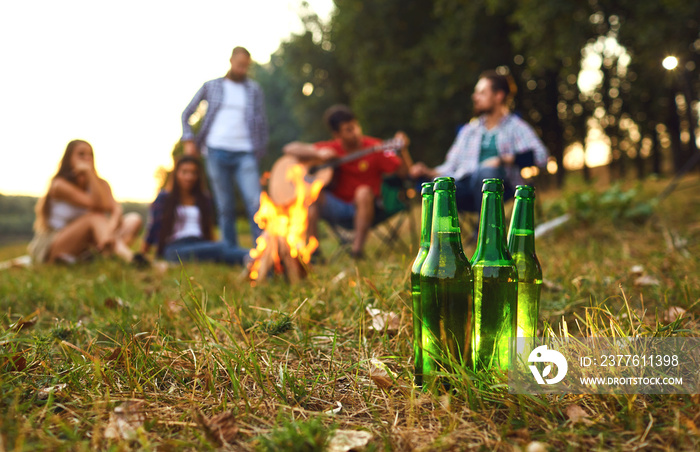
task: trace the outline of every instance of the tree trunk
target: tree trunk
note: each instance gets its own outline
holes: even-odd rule
[[[558,72],[550,70],[545,72],[544,76],[546,84],[545,91],[546,104],[550,109],[544,113],[544,121],[545,139],[553,156],[556,158],[558,168],[556,176],[557,186],[560,188],[564,186],[566,170],[563,163],[564,143],[563,129],[557,113],[557,105],[559,100],[558,81]]]
[[[641,150],[641,146],[638,146],[637,149],[635,160],[636,165],[637,177],[639,180],[643,180],[645,175],[645,161],[642,156]]]
[[[621,149],[620,149],[619,153],[618,164],[618,176],[620,180],[624,180],[626,176],[627,166],[627,153]],[[619,128],[617,131],[619,137]]]
[[[684,67],[680,73],[683,84],[683,91],[686,103],[686,120],[688,123],[688,131],[690,136],[685,161],[692,159],[698,151],[696,140],[696,131],[698,123],[697,119],[695,117],[694,110],[692,107],[692,103],[695,98],[693,91],[693,87],[689,78],[689,73]]]
[[[680,134],[680,121],[673,91],[670,94],[670,100],[668,104],[668,117],[667,128],[671,144],[671,149],[675,173],[679,172],[683,166],[684,158],[681,147]]]
[[[589,167],[586,162],[586,148],[584,144],[583,149],[583,165],[582,170],[583,178],[585,183],[590,184],[591,180],[591,172]]]
[[[610,161],[608,167],[609,178],[611,182],[615,181],[622,177],[622,171],[620,167],[621,153],[619,146],[618,136],[612,133],[613,127],[608,123],[601,124],[605,135],[610,139]],[[611,80],[613,73],[611,69],[603,68],[603,73],[602,86],[600,92],[602,95],[602,104],[606,116],[611,115],[611,100],[609,93],[611,86]]]
[[[659,142],[658,133],[656,129],[657,125],[656,123],[652,123],[651,137],[652,143],[651,150],[652,172],[653,174],[660,175],[662,174],[661,153]]]

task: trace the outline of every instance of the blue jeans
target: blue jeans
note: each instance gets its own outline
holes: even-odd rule
[[[257,161],[252,153],[244,152],[235,152],[213,148],[209,148],[207,158],[207,168],[216,203],[218,214],[218,225],[220,229],[222,240],[231,246],[238,246],[238,240],[236,228],[235,199],[233,184],[237,185],[243,199],[250,224],[253,245],[261,232],[253,217],[260,207],[260,197],[261,191]]]
[[[456,199],[458,211],[464,211],[480,213],[482,198],[482,187],[484,179],[493,178],[504,179],[505,173],[502,167],[493,168],[489,167],[480,167],[473,173],[455,181],[456,189]],[[505,187],[504,199],[507,199],[509,188]]]
[[[343,228],[351,230],[354,229],[354,220],[356,213],[356,206],[351,202],[349,203],[340,199],[328,190],[323,190],[324,202],[319,205],[319,209],[320,217],[331,224],[338,225]],[[375,215],[372,223],[374,226],[388,217],[385,212],[377,197],[374,203]]]
[[[324,190],[323,203],[319,205],[319,212],[321,218],[333,224],[338,224],[347,229],[352,229],[353,227],[356,208],[354,204],[343,201],[334,195],[328,190]]]
[[[213,242],[197,237],[186,237],[170,243],[165,248],[163,254],[164,259],[171,262],[177,262],[196,261],[225,263],[235,265],[242,265],[250,250],[236,246],[231,246],[224,242]]]

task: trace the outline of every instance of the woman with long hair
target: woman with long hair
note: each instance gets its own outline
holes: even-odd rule
[[[221,262],[232,264],[242,264],[249,253],[248,249],[213,241],[213,226],[214,216],[211,198],[207,189],[201,161],[197,156],[182,156],[177,161],[164,190],[160,192],[150,208],[150,217],[146,236],[141,250],[145,255],[152,246],[156,246],[156,255],[172,262],[195,260]]]
[[[72,263],[79,259],[92,248],[103,254],[115,254],[126,261],[142,265],[146,263],[142,255],[135,255],[128,246],[135,240],[143,222],[138,214],[132,213],[124,215],[121,207],[114,199],[109,184],[98,176],[95,169],[93,149],[88,142],[81,140],[74,140],[68,143],[56,174],[51,180],[47,194],[38,201],[36,208],[35,236],[29,246],[30,255],[35,263],[52,263],[58,261]]]

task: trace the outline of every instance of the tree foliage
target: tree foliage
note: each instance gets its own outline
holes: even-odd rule
[[[260,78],[268,95],[269,110],[284,109],[272,126],[281,128],[272,147],[277,150],[285,139],[319,140],[328,137],[321,120],[324,109],[335,103],[347,103],[356,111],[366,133],[384,138],[401,129],[411,136],[413,157],[432,165],[441,162],[459,127],[472,117],[471,92],[480,72],[492,68],[512,75],[518,88],[514,110],[537,129],[558,163],[562,183],[565,151],[572,142],[584,143],[591,127],[598,127],[609,136],[617,174],[623,174],[627,160],[634,159],[640,176],[645,172],[644,156],[651,155],[655,172],[661,171],[660,145],[680,147],[680,137],[698,126],[684,115],[684,105],[675,103],[680,83],[659,66],[663,57],[671,52],[679,57],[693,100],[697,91],[700,56],[700,3],[675,0],[650,1],[610,0],[545,0],[537,2],[522,0],[437,0],[430,2],[335,0],[336,8],[329,22],[324,24],[307,6],[302,16],[307,30],[282,44]],[[588,92],[582,92],[580,84],[583,57],[595,52],[601,62],[591,70],[599,75],[600,83]],[[676,156],[679,165],[689,156]]]

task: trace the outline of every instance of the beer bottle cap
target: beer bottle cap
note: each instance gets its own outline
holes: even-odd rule
[[[433,190],[434,183],[432,182],[425,182],[421,184],[421,195],[432,195],[434,192],[434,188]]]
[[[528,199],[534,199],[535,197],[535,188],[531,186],[527,185],[518,185],[517,187],[516,185],[515,197],[523,198]]]
[[[484,179],[483,181],[482,192],[487,192],[485,191],[503,193],[504,190],[503,181],[502,179],[492,178],[494,179]]]

